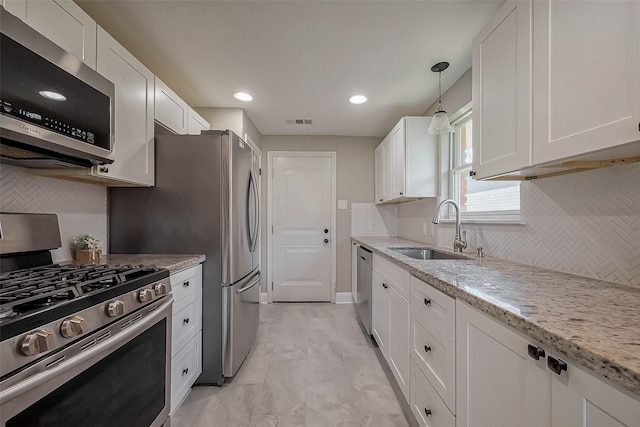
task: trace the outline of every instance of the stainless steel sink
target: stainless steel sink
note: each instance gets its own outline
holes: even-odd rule
[[[461,256],[456,255],[427,248],[389,248],[398,253],[414,259],[423,260],[464,260],[469,258]]]

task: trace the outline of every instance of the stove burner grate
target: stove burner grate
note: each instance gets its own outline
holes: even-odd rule
[[[52,265],[4,273],[0,273],[0,319],[6,319],[19,314],[49,307],[120,285],[126,282],[159,271],[155,266],[109,265]]]

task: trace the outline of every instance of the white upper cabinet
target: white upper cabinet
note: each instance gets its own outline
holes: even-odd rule
[[[436,197],[438,188],[437,171],[438,167],[438,149],[437,138],[427,132],[431,117],[403,117],[378,147],[376,151],[375,187],[376,203],[392,202],[396,203],[428,197]]]
[[[199,135],[202,130],[210,130],[210,124],[201,116],[190,107],[188,109],[187,133],[191,135]]]
[[[508,1],[474,41],[473,56],[474,172],[477,180],[501,175],[542,176],[572,169],[590,168],[626,162],[627,158],[640,156],[640,24],[640,2],[634,1]]]
[[[189,108],[186,102],[182,100],[179,96],[157,77],[155,77],[155,120],[176,134],[187,134],[188,122],[188,112]]]
[[[508,1],[486,27],[475,38],[473,44],[473,113],[474,117],[473,136],[473,169],[476,179],[485,178],[531,166],[531,1]]]
[[[533,164],[545,163],[598,150],[605,149],[640,140],[640,1],[555,1],[534,1],[533,10],[534,31],[533,46],[533,91],[534,99],[533,122]]]
[[[96,36],[97,26],[95,21],[75,3],[70,0],[3,0],[3,4],[6,10],[21,19],[30,26],[71,54],[75,56],[92,68],[96,69]]]
[[[384,148],[382,143],[375,150],[375,164],[374,168],[375,174],[375,196],[374,200],[376,204],[384,201],[383,193],[384,177]]]
[[[115,152],[116,158],[113,164],[98,169],[97,175],[117,181],[125,185],[154,186],[154,134],[153,125],[154,103],[154,74],[140,62],[112,37],[101,28],[98,28],[98,46],[97,71],[113,82],[115,86]]]
[[[406,171],[405,162],[405,137],[404,120],[401,120],[393,129],[390,134],[391,138],[392,161],[391,170],[391,198],[395,198],[403,196],[406,192],[405,187],[405,175]]]

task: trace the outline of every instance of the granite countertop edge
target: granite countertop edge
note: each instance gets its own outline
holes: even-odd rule
[[[172,274],[195,266],[205,261],[206,256],[202,254],[110,254],[101,256],[100,264],[135,264],[154,265],[158,267],[167,269]]]
[[[408,263],[412,259],[392,252],[389,248],[406,246],[415,247],[427,247],[449,252],[453,251],[449,248],[444,248],[400,238],[383,238],[351,236],[352,240],[384,257],[399,266],[407,270],[413,275],[446,294],[467,303],[477,309],[517,330],[543,345],[550,347],[555,351],[565,356],[571,361],[583,366],[601,375],[614,384],[619,386],[636,395],[637,400],[640,394],[640,372],[595,350],[580,344],[568,337],[555,332],[529,320],[484,298],[462,289],[454,283],[450,283],[422,269]],[[501,268],[508,269],[511,263],[514,268],[524,265],[499,259]],[[526,268],[549,272],[550,270],[527,265]],[[478,264],[478,259],[466,253],[468,260]],[[569,274],[561,272],[554,272],[561,278]],[[600,281],[607,286],[610,282]],[[584,278],[588,281],[596,280]]]

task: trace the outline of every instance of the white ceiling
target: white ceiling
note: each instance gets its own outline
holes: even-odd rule
[[[471,41],[504,1],[238,1],[140,0],[134,1],[76,0],[82,8],[193,107],[239,107],[245,109],[262,135],[320,135],[385,136],[401,116],[421,115],[438,99],[438,75],[429,71],[432,65],[441,61],[451,62],[450,68],[442,74],[444,92],[471,66]],[[254,102],[245,103],[235,100],[232,93],[240,90],[252,93]],[[351,105],[347,100],[353,94],[365,94],[370,100],[363,105]],[[314,125],[286,125],[286,119],[313,119]]]

